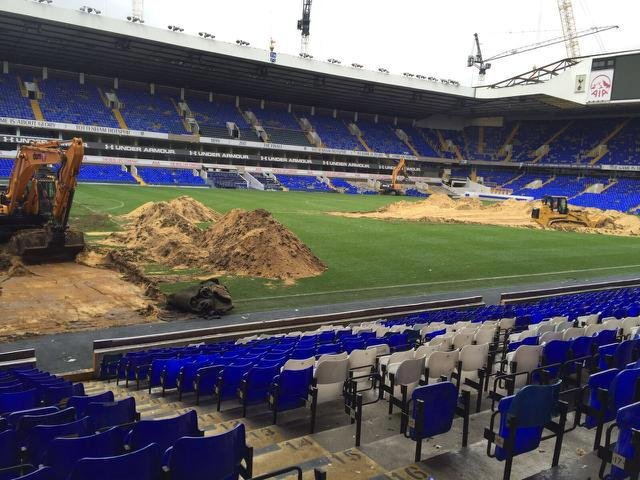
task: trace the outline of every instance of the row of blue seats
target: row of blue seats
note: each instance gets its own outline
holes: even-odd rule
[[[118,474],[126,478],[217,479],[236,478],[242,473],[244,479],[251,477],[252,461],[252,449],[246,446],[244,426],[240,424],[229,432],[204,438],[203,433],[198,427],[198,418],[194,409],[177,417],[159,420],[140,420],[132,396],[115,402],[112,391],[90,396],[70,396],[66,399],[66,408],[60,409],[56,406],[33,407],[28,391],[13,394],[15,403],[12,411],[6,411],[1,415],[0,442],[0,478],[8,480],[37,466],[44,466],[34,478],[66,479],[107,478]],[[29,377],[46,373],[33,370],[13,370],[3,376]]]

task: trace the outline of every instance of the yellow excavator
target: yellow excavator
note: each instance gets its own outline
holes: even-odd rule
[[[405,182],[408,178],[406,167],[406,162],[404,158],[401,158],[397,165],[393,169],[390,183],[380,183],[380,193],[387,195],[404,195],[400,185],[398,181],[398,177],[401,173],[403,175]]]
[[[47,262],[71,259],[85,247],[83,232],[68,230],[68,219],[77,182],[77,178],[84,155],[84,145],[82,139],[74,138],[70,141],[33,142],[20,147],[6,189],[0,193],[0,243],[6,243],[8,253],[20,256],[27,262]],[[51,165],[60,165],[56,173],[51,169]]]
[[[590,227],[594,227],[594,223],[589,217],[585,211],[579,210],[569,210],[567,197],[563,196],[544,196],[542,199],[542,204],[540,208],[533,208],[531,216],[537,223],[544,227],[549,227],[555,224],[568,223]]]

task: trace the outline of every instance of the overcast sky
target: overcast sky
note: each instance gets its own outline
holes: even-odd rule
[[[466,67],[466,58],[471,53],[474,31],[479,33],[485,57],[510,49],[562,35],[556,0],[394,0],[313,0],[311,12],[311,29],[310,52],[317,59],[337,58],[346,64],[357,62],[372,70],[384,66],[393,73],[409,72],[455,79],[465,84],[476,83],[477,71]],[[271,37],[276,41],[276,51],[297,54],[300,50],[300,37],[295,24],[301,13],[302,0],[144,0],[145,24],[166,29],[168,24],[180,25],[189,34],[205,31],[215,34],[218,40],[234,42],[238,38],[251,42],[252,46],[267,49]],[[590,54],[640,48],[640,2],[636,0],[573,0],[578,31],[595,26],[620,25],[619,29],[580,39],[582,54]],[[566,48],[561,44],[493,62],[486,81],[493,82],[564,57]],[[124,19],[131,11],[131,0],[55,0],[55,5],[74,8],[87,5],[98,8],[106,15]]]

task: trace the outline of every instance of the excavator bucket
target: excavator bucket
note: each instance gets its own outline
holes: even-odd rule
[[[11,237],[7,248],[9,253],[20,256],[25,263],[33,263],[71,261],[84,249],[85,245],[83,233],[78,231],[70,230],[63,232],[53,232],[47,229],[30,229],[17,232]]]

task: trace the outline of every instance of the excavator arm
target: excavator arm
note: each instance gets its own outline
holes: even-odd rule
[[[399,175],[402,174],[406,180],[408,177],[406,167],[406,162],[404,158],[401,158],[397,165],[394,168],[392,172],[392,178],[391,180],[392,188],[399,189],[400,187],[397,181]]]
[[[29,144],[21,147],[16,158],[7,189],[0,197],[0,237],[9,239],[9,250],[15,254],[37,256],[37,260],[59,257],[66,258],[84,249],[84,240],[81,232],[67,231],[67,225],[81,163],[84,156],[84,147],[81,139],[75,138],[68,142],[54,141]],[[60,165],[55,178],[39,176],[39,169],[46,165]]]

